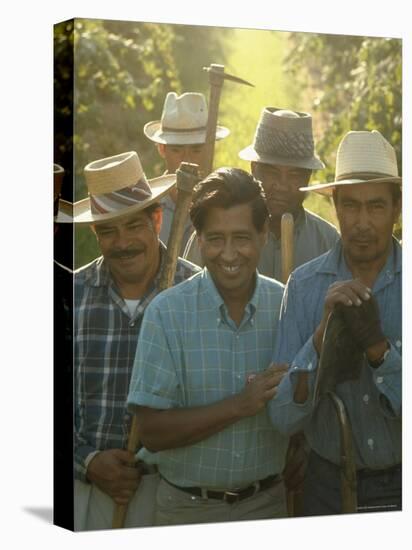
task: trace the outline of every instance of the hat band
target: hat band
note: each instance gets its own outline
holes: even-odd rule
[[[314,154],[314,144],[312,136],[302,133],[294,133],[283,131],[273,131],[273,129],[268,129],[264,127],[260,127],[255,135],[254,144],[254,148],[257,153],[263,155],[269,155],[276,156],[287,159],[287,158],[306,159],[312,158]]]
[[[206,130],[206,126],[185,129],[168,127],[163,125],[161,127],[162,131],[167,132],[180,133],[195,132],[204,131]]]
[[[104,214],[117,211],[122,210],[140,203],[152,197],[152,192],[144,175],[133,187],[126,187],[113,192],[97,195],[90,195],[90,203],[91,213],[94,215]]]
[[[373,172],[354,172],[352,173],[348,173],[342,174],[336,177],[336,181],[351,179],[371,180],[375,179],[390,178],[399,177],[396,175],[383,173]]]

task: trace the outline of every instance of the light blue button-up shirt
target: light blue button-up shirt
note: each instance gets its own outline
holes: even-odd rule
[[[128,398],[129,410],[138,405],[161,409],[204,406],[224,399],[244,389],[248,375],[262,371],[269,366],[276,337],[279,312],[284,287],[274,280],[258,275],[254,294],[245,309],[244,317],[239,327],[233,321],[206,267],[202,272],[181,284],[165,291],[151,302],[146,310],[139,338]],[[146,462],[158,464],[160,473],[177,486],[197,486],[219,490],[247,486],[255,481],[283,471],[288,438],[273,430],[266,409],[256,415],[241,420],[202,441],[189,446],[153,453],[143,450],[142,457]]]
[[[329,398],[323,397],[318,406],[314,408],[312,399],[318,359],[312,336],[322,317],[324,301],[328,287],[336,281],[353,279],[352,275],[345,262],[340,240],[331,251],[293,271],[286,288],[281,310],[279,332],[273,360],[286,362],[291,365],[287,375],[280,384],[278,393],[269,406],[272,421],[276,427],[288,434],[303,428],[310,445],[319,455],[336,464],[340,464],[340,451],[339,428],[334,407]],[[392,250],[372,289],[379,306],[383,331],[390,343],[390,351],[380,367],[373,369],[365,362],[359,380],[345,382],[337,386],[335,393],[344,401],[350,420],[353,432],[355,461],[358,468],[385,468],[401,462],[401,364],[402,330],[401,277],[402,253],[400,245],[393,239]],[[304,404],[296,404],[293,399],[298,373],[304,371],[309,372],[309,397]]]

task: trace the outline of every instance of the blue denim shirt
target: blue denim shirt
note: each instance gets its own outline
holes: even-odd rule
[[[303,428],[310,445],[318,454],[336,464],[340,464],[339,428],[332,402],[327,398],[322,399],[316,408],[313,404],[313,394],[318,358],[313,342],[312,336],[322,317],[324,300],[328,287],[336,281],[353,279],[352,275],[345,262],[340,240],[332,250],[295,270],[292,274],[286,287],[281,310],[279,332],[273,361],[290,363],[290,369],[280,384],[278,394],[269,405],[271,420],[278,429],[285,433],[292,433]],[[376,369],[372,369],[365,360],[360,379],[339,384],[335,392],[345,403],[353,431],[355,460],[358,468],[384,468],[401,462],[401,364],[402,330],[401,276],[402,254],[400,245],[393,239],[392,250],[372,289],[379,306],[383,331],[390,343],[390,350],[383,364]],[[309,397],[304,404],[295,403],[293,398],[298,372],[309,372]]]

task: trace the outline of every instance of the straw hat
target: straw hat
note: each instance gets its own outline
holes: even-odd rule
[[[70,202],[61,199],[60,196],[64,173],[65,172],[63,167],[57,164],[53,164],[54,193],[54,207],[55,213],[54,218],[54,222],[59,223],[73,223],[73,204]]]
[[[334,188],[338,186],[365,183],[387,182],[401,184],[402,179],[398,174],[398,170],[395,150],[379,131],[374,130],[370,131],[349,131],[343,138],[338,147],[334,182],[325,184],[317,184],[300,188],[301,191],[314,191],[326,195],[331,195]]]
[[[311,115],[307,113],[288,110],[271,107],[263,108],[261,116],[257,126],[253,143],[239,152],[239,157],[244,160],[276,165],[283,165],[310,169],[314,170],[324,168],[324,164],[315,154]]]
[[[144,126],[144,134],[151,140],[155,142],[170,145],[179,145],[202,144],[206,142],[206,129],[208,117],[208,110],[204,94],[188,92],[179,96],[174,92],[169,92],[166,97],[161,118],[161,120],[149,122]],[[228,128],[221,126],[217,126],[216,133],[216,141],[225,138],[230,132]]]
[[[79,223],[94,223],[103,222],[143,210],[155,202],[168,192],[175,183],[177,177],[173,174],[159,177],[147,181],[138,156],[135,151],[131,151],[89,163],[84,170],[85,178],[89,193],[87,198],[74,203],[74,222]]]

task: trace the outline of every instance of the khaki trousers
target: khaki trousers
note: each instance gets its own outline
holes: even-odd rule
[[[74,531],[92,530],[111,529],[114,509],[114,501],[94,485],[75,480],[74,497]],[[129,504],[125,523],[125,527],[145,527],[154,525],[155,515],[155,505],[157,488],[159,481],[159,473],[143,475],[138,490]]]
[[[201,498],[175,488],[162,479],[158,485],[156,504],[156,525],[171,525],[220,522],[277,518],[287,517],[286,494],[284,484],[282,480],[270,488],[238,502],[231,504],[221,500]]]

